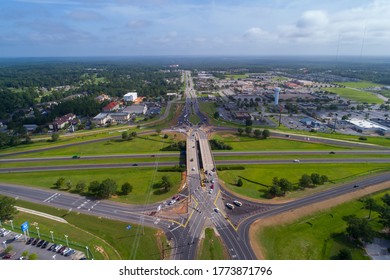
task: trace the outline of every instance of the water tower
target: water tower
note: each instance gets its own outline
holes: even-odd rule
[[[274,102],[275,106],[277,106],[279,101],[279,94],[281,89],[279,87],[275,87],[274,90]]]

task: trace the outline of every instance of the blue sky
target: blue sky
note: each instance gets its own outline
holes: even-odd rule
[[[329,0],[325,1],[309,0],[243,0],[239,1],[227,0],[145,0],[141,1],[133,0],[8,0],[0,2],[0,57],[73,56],[121,56],[144,55],[355,55],[390,55],[390,0]]]

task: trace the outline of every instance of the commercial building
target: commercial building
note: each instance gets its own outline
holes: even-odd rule
[[[378,124],[367,120],[355,118],[351,118],[353,119],[348,120],[348,122],[354,125],[354,129],[359,132],[366,134],[380,133],[386,135],[390,134],[390,128]]]
[[[137,105],[132,105],[127,107],[122,111],[131,114],[135,114],[139,115],[142,114],[146,114],[147,110],[147,106],[144,104],[141,104]]]
[[[123,99],[124,99],[125,102],[134,102],[137,98],[137,92],[129,92],[125,94]]]
[[[108,113],[100,113],[92,119],[92,122],[96,124],[97,125],[104,125],[108,122],[111,121],[111,118]]]
[[[114,121],[118,123],[125,123],[129,121],[130,117],[130,113],[126,112],[119,112],[115,113],[109,113],[109,117]]]

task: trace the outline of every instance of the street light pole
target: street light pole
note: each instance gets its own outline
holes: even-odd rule
[[[54,244],[54,240],[53,231],[50,231],[52,241]]]
[[[13,220],[10,220],[11,225],[13,232],[14,230]]]
[[[89,258],[89,251],[88,253],[89,249],[87,245],[85,248],[86,248],[87,258],[88,260]]]
[[[67,247],[69,247],[68,239],[68,235],[64,235],[66,240]]]
[[[40,238],[40,236],[39,227],[36,227],[38,236],[39,240]]]

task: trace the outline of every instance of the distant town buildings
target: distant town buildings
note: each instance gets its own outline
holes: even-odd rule
[[[103,112],[109,112],[114,111],[119,109],[119,103],[114,101],[112,102],[111,102],[102,109]]]
[[[68,114],[63,116],[55,119],[50,125],[49,123],[49,129],[56,131],[60,130],[58,129],[63,129],[67,124],[71,124],[71,121],[76,119],[76,115],[70,113]]]

